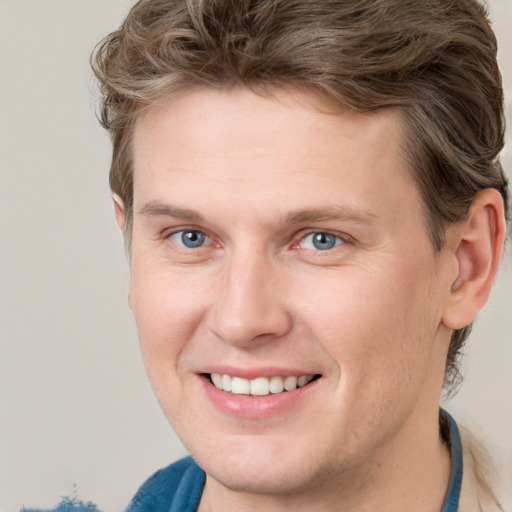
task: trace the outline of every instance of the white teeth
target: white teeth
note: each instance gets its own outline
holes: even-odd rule
[[[225,391],[232,391],[232,378],[228,375],[222,375],[222,389]]]
[[[265,396],[271,393],[276,394],[285,391],[292,391],[308,384],[314,379],[314,375],[303,375],[298,378],[295,376],[282,377],[276,376],[270,378],[262,377],[256,378],[251,380],[239,377],[233,377],[226,374],[210,373],[211,380],[216,388],[235,394],[242,395]]]
[[[284,387],[283,379],[284,378],[276,376],[278,377],[273,377],[270,379],[269,388],[270,392],[276,394],[274,393],[279,393],[283,391]]]
[[[221,375],[217,373],[212,373],[211,376],[212,381],[214,384],[218,389],[222,389],[223,388],[222,384],[223,380]]]
[[[303,375],[298,378],[297,385],[298,387],[302,387],[312,381],[313,377],[312,375]]]
[[[261,378],[257,378],[250,381],[250,394],[258,396],[264,396],[269,394],[270,390],[269,380],[263,377]]]
[[[246,379],[238,377],[233,377],[231,380],[231,392],[234,394],[242,394],[246,395],[250,394],[250,381]]]
[[[297,385],[297,377],[293,376],[289,376],[284,379],[284,388],[286,391],[290,391],[296,389]]]

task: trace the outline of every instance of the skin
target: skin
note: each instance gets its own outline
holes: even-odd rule
[[[220,91],[204,89],[179,96],[139,117],[134,134],[134,205],[129,302],[136,319],[145,366],[160,406],[187,448],[208,475],[200,511],[286,510],[347,511],[393,510],[440,511],[451,471],[448,451],[439,439],[438,406],[451,330],[474,314],[487,297],[468,285],[483,268],[491,274],[497,263],[485,265],[482,260],[500,244],[500,233],[479,252],[466,234],[490,229],[498,202],[495,196],[481,200],[471,225],[469,221],[448,233],[446,248],[435,254],[425,228],[420,195],[401,156],[402,126],[399,113],[389,109],[370,116],[347,111],[332,115],[314,108],[311,97],[283,90],[270,100],[243,89]],[[204,370],[219,365],[231,373],[285,368],[322,376],[279,414],[242,419],[218,410],[205,391]],[[185,248],[180,237],[184,229],[206,234],[205,243],[197,248]],[[312,243],[311,232],[333,234],[336,246],[320,251]],[[122,203],[118,198],[115,211],[121,229],[125,221]]]

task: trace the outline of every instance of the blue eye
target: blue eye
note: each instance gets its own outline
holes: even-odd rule
[[[184,247],[189,248],[197,248],[202,246],[209,238],[203,233],[199,231],[193,230],[184,230],[173,233],[169,238],[175,243]]]
[[[307,249],[311,249],[323,251],[331,249],[342,244],[343,242],[340,237],[330,233],[326,232],[313,232],[303,238],[301,242],[301,248]]]

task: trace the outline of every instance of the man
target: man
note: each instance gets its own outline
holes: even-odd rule
[[[137,493],[128,510],[181,511],[282,510],[307,511],[443,511],[502,510],[493,480],[483,474],[472,452],[463,455],[457,425],[438,405],[442,388],[456,385],[458,356],[476,315],[486,301],[499,265],[506,229],[508,187],[498,156],[503,144],[502,91],[496,60],[496,42],[482,7],[475,0],[349,0],[345,1],[267,0],[143,0],[136,4],[119,30],[109,35],[97,50],[94,65],[104,96],[102,121],[114,140],[111,180],[117,222],[125,234],[131,267],[129,302],[136,319],[146,369],[161,408],[192,456],[156,473]]]

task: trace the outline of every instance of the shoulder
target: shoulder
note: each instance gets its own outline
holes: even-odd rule
[[[512,511],[512,460],[507,460],[498,454],[491,453],[490,449],[486,446],[465,428],[460,428],[463,453],[463,478],[459,509],[465,512],[505,512]]]
[[[205,479],[205,474],[191,457],[186,457],[174,463],[159,470],[144,482],[132,499],[125,512],[157,512],[188,511],[192,512],[196,510],[200,499]]]

